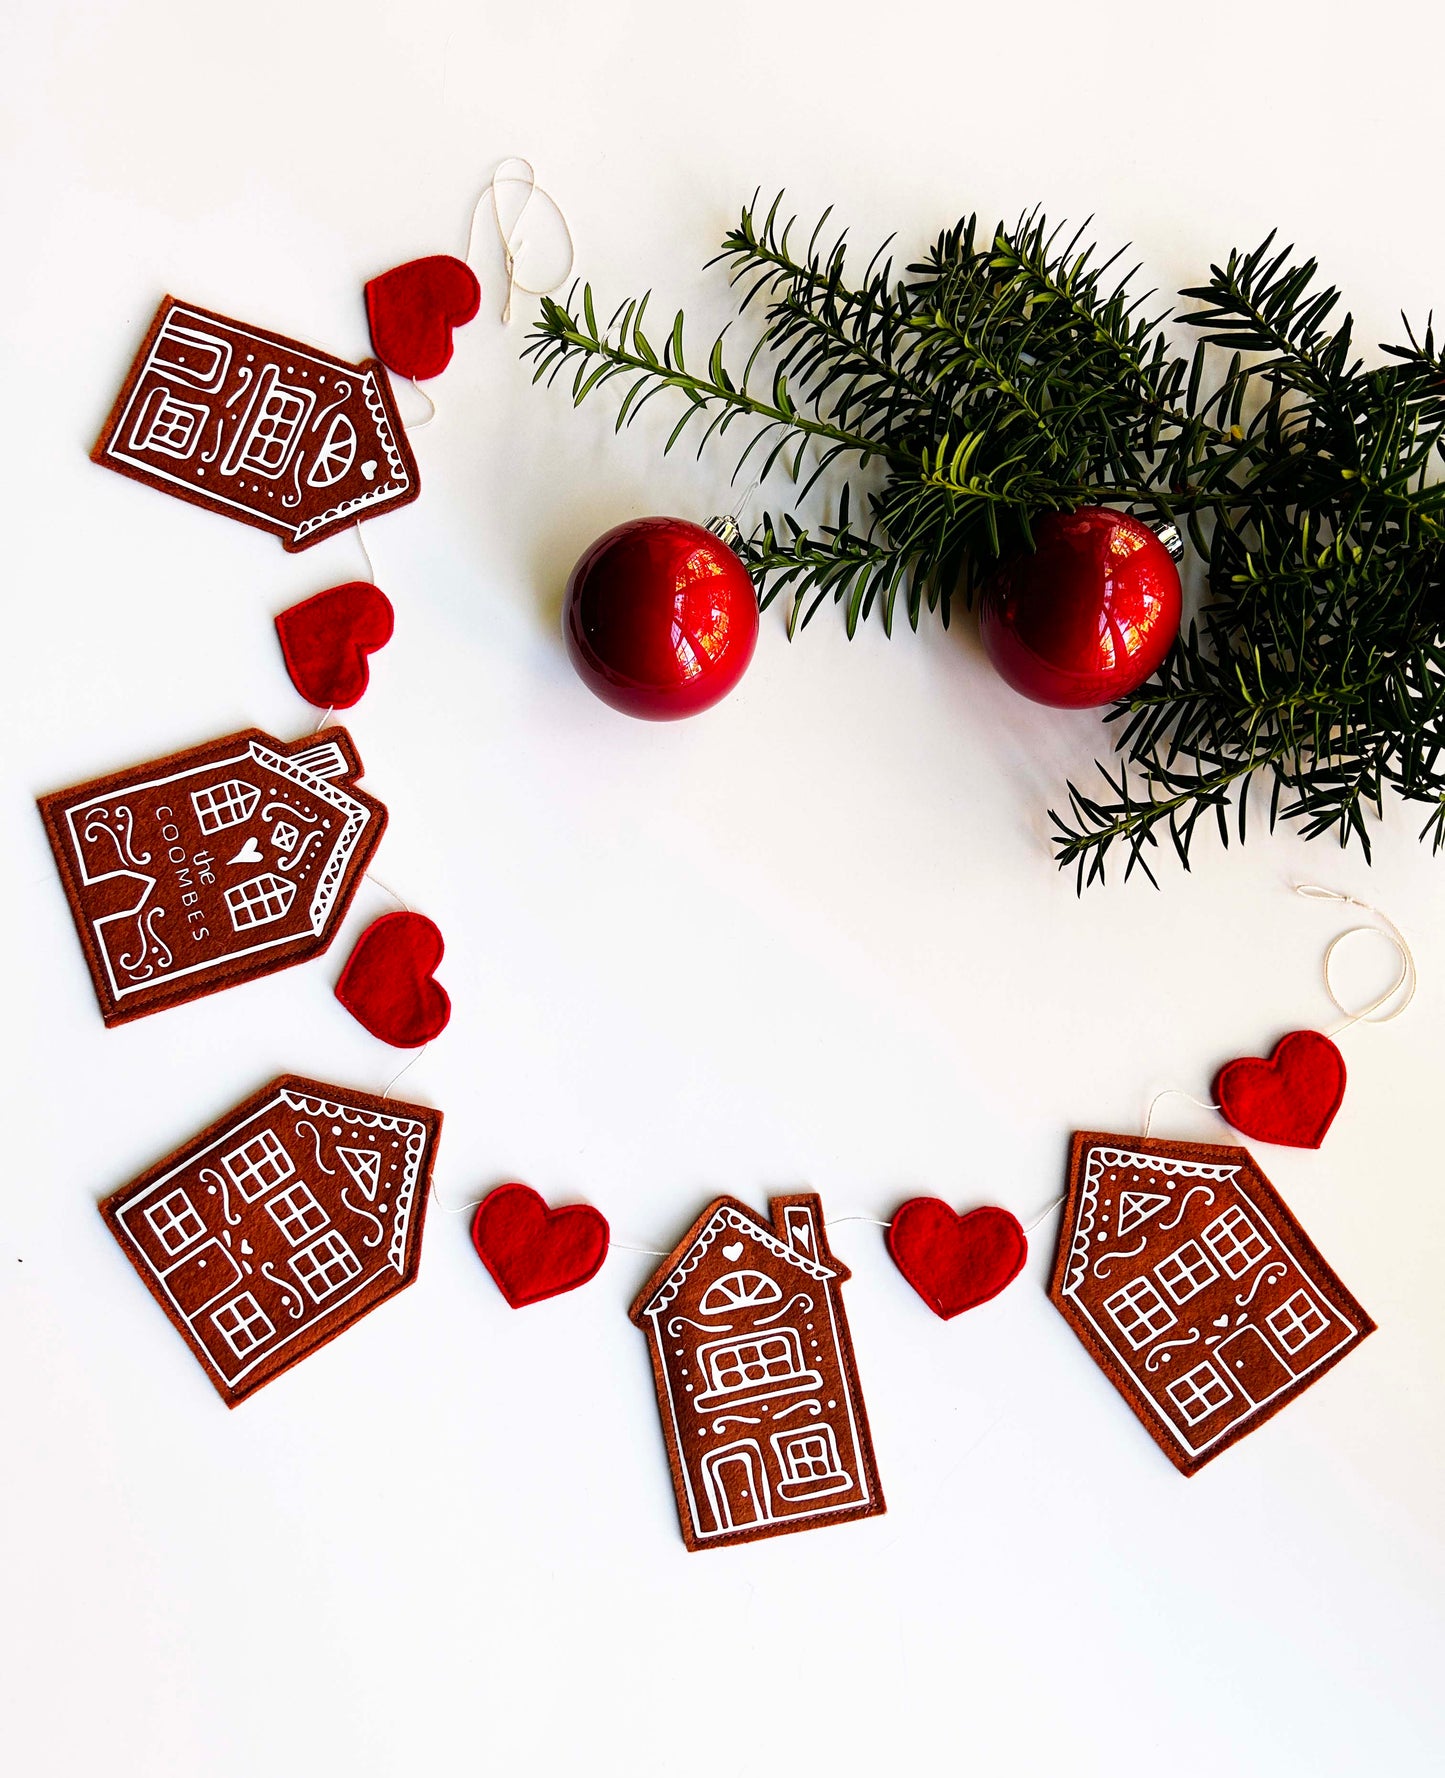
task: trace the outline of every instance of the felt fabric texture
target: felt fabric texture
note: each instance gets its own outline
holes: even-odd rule
[[[828,1250],[820,1197],[805,1193],[770,1199],[768,1222],[732,1197],[713,1201],[648,1281],[632,1305],[631,1318],[646,1333],[684,1543],[696,1551],[878,1515],[885,1509],[841,1289],[850,1272]]]
[[[1187,1477],[1256,1429],[1314,1383],[1374,1330],[1375,1324],[1333,1272],[1246,1149],[1082,1131],[1073,1138],[1067,1193],[1049,1294],[1076,1334],[1169,1460]]]
[[[39,798],[39,806],[106,1025],[115,1025],[313,958],[331,944],[386,826],[386,808],[354,785],[363,768],[347,730],[335,726],[290,743],[253,728]]]
[[[417,1048],[433,1040],[448,1025],[451,1009],[449,996],[432,975],[445,951],[440,929],[428,917],[408,911],[386,914],[374,922],[358,940],[336,984],[336,998],[373,1035],[397,1048]]]
[[[480,305],[480,284],[468,264],[452,256],[435,255],[408,262],[374,278],[365,286],[365,298],[374,350],[382,362],[394,373],[421,381],[443,372],[453,355],[453,330],[473,320]]]
[[[212,512],[272,532],[289,552],[300,551],[361,521],[415,500],[421,490],[416,463],[396,410],[387,377],[375,359],[354,365],[290,339],[165,296],[91,454],[96,463]]]
[[[1214,1095],[1227,1122],[1248,1137],[1271,1144],[1319,1148],[1341,1105],[1346,1085],[1346,1069],[1343,1055],[1329,1037],[1311,1030],[1291,1032],[1281,1039],[1269,1058],[1247,1057],[1234,1060],[1220,1069],[1214,1084]]]
[[[330,710],[351,708],[362,698],[369,684],[368,655],[387,645],[393,633],[394,615],[392,605],[380,588],[369,582],[349,582],[330,588],[277,614],[275,625],[288,674],[297,692],[315,707]]]
[[[907,1201],[895,1214],[887,1232],[887,1245],[900,1271],[924,1302],[940,1317],[948,1320],[997,1296],[1012,1282],[1024,1265],[1028,1251],[1027,1237],[1017,1219],[1008,1210],[988,1205],[960,1215],[938,1198],[922,1197]]]
[[[472,1225],[473,1246],[513,1310],[574,1290],[590,1281],[604,1264],[609,1244],[609,1226],[602,1213],[586,1203],[552,1209],[536,1191],[519,1182],[497,1186],[478,1206]]]
[[[101,1203],[101,1214],[143,1282],[182,1336],[223,1400],[232,1408],[416,1280],[441,1114],[428,1108],[292,1075],[277,1078]]]

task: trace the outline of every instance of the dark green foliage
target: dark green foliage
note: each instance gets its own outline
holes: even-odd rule
[[[788,596],[790,633],[830,597],[843,606],[849,633],[875,609],[890,632],[900,599],[915,629],[925,606],[947,623],[955,596],[968,601],[1003,554],[1031,545],[1033,521],[1047,512],[1105,503],[1179,526],[1206,562],[1209,600],[1156,677],[1110,711],[1121,757],[1093,796],[1071,785],[1067,810],[1053,815],[1060,863],[1075,865],[1080,885],[1102,879],[1111,849],[1122,846],[1126,877],[1166,835],[1186,869],[1197,824],[1211,814],[1223,840],[1244,836],[1251,784],[1263,772],[1271,826],[1280,815],[1369,850],[1366,807],[1378,810],[1386,786],[1431,808],[1424,833],[1445,844],[1445,485],[1430,477],[1445,434],[1445,374],[1430,329],[1366,369],[1334,289],[1318,285],[1316,265],[1266,242],[1182,294],[1197,307],[1174,318],[1199,331],[1193,352],[1181,357],[1120,264],[1034,215],[984,234],[971,217],[941,236],[925,259],[896,277],[885,245],[854,284],[846,280],[846,237],[825,241],[826,215],[798,254],[775,202],[763,217],[750,206],[721,248],[743,311],[762,310],[762,336],[735,379],[717,339],[701,374],[686,366],[681,312],[660,351],[644,331],[647,298],[626,303],[600,328],[588,287],[567,306],[548,300],[525,348],[547,380],[570,367],[574,401],[621,377],[620,429],[660,390],[674,390],[684,405],[666,448],[693,430],[699,445],[739,427],[737,473],[783,465],[804,493],[833,464],[862,473],[864,512],[847,480],[833,522],[807,531],[790,515],[766,515],[742,548],[764,604]]]

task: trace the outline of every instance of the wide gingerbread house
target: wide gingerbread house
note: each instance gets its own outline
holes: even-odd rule
[[[770,1200],[771,1225],[738,1201],[723,1197],[710,1205],[637,1297],[630,1314],[648,1339],[683,1536],[690,1551],[870,1516],[885,1511],[840,1291],[850,1272],[828,1250],[819,1196],[803,1193]]]
[[[126,1254],[228,1405],[235,1405],[416,1279],[440,1112],[290,1075],[279,1078],[101,1204],[102,1214]]]
[[[348,733],[334,726],[325,735],[287,744],[254,728],[42,798],[39,804],[107,1025],[112,1025],[317,955],[330,944],[386,825],[386,809],[354,784],[363,767]]]
[[[1079,1132],[1074,1136],[1067,1199],[1049,1295],[1166,1455],[1189,1476],[1309,1387],[1375,1329],[1374,1323],[1332,1271],[1246,1150]]]

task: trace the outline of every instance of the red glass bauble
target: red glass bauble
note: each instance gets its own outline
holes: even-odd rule
[[[1023,695],[1047,705],[1075,708],[1104,705],[1136,689],[1160,666],[1177,636],[1181,620],[1181,588],[1176,566],[1167,548],[1145,523],[1127,514],[1103,507],[1047,515],[1034,529],[1038,547],[1006,561],[983,588],[979,625],[986,653],[1003,679]]]
[[[671,518],[645,518],[620,525],[599,538],[578,560],[567,585],[563,622],[567,651],[581,678],[600,699],[628,715],[655,720],[682,718],[710,707],[734,688],[752,658],[760,624],[752,579],[738,556],[716,534],[696,524]]]

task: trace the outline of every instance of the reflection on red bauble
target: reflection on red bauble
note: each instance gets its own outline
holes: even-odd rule
[[[1103,508],[1090,508],[1051,514],[1034,527],[1038,546],[1005,562],[982,590],[979,626],[984,647],[997,671],[1016,690],[1039,703],[1074,708],[1104,705],[1134,690],[1159,668],[1178,634],[1181,618],[1181,581],[1168,549],[1145,523],[1127,514]]]
[[[681,519],[647,518],[622,524],[599,538],[580,558],[567,585],[563,622],[567,651],[581,678],[600,699],[625,714],[655,720],[682,718],[710,707],[734,688],[753,656],[759,625],[757,599],[749,573],[733,550],[709,530]]]

